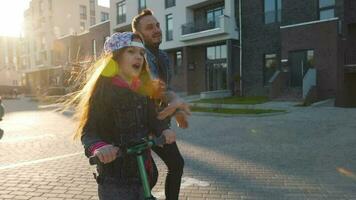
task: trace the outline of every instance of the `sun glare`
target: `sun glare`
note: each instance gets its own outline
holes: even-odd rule
[[[22,30],[23,16],[24,10],[28,8],[30,0],[9,0],[3,1],[5,0],[1,1],[0,2],[0,36],[8,36],[19,37],[21,34]]]
[[[22,29],[23,25],[23,16],[24,12],[29,6],[29,4],[30,0],[1,0],[0,3],[0,36],[8,36],[17,37],[21,36],[21,35],[23,31]],[[107,7],[110,5],[109,0],[99,0],[99,5],[105,6]]]

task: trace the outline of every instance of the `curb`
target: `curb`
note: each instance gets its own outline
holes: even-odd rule
[[[293,107],[275,107],[271,106],[271,107],[260,105],[262,104],[253,104],[255,105],[248,104],[244,105],[238,104],[219,104],[201,103],[190,103],[191,106],[193,106],[207,108],[215,108],[234,109],[261,109],[268,110],[266,109],[275,110],[288,110],[296,109]]]
[[[291,112],[289,111],[285,111],[281,112],[268,113],[260,114],[224,114],[220,113],[206,112],[192,112],[192,115],[195,116],[206,116],[223,117],[231,117],[229,118],[236,117],[263,117],[274,116],[278,115],[287,114]]]
[[[334,104],[335,99],[331,98],[332,99],[328,99],[314,103],[309,106],[314,107],[326,106],[324,104],[332,103],[334,105],[331,107],[335,107]]]

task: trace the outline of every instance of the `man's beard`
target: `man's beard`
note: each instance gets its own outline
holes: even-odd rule
[[[159,46],[162,42],[162,38],[157,42],[153,42],[153,39],[148,42],[145,42],[145,45],[156,48],[159,48]],[[144,38],[142,39],[145,41],[148,41],[144,39],[146,38]]]
[[[146,44],[149,46],[155,48],[159,48],[160,45],[162,41],[161,39],[159,42],[152,42],[152,41],[149,43]]]

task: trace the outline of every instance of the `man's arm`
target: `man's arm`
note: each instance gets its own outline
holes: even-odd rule
[[[164,135],[165,137],[166,144],[170,144],[176,141],[176,133],[172,130],[170,128],[170,120],[168,119],[159,120],[157,117],[158,114],[156,110],[157,105],[155,103],[152,99],[149,99],[148,101],[149,125],[150,131],[153,132],[158,138],[160,135]]]
[[[188,123],[187,119],[190,114],[191,116],[191,112],[188,104],[176,94],[172,91],[167,91],[166,96],[167,96],[168,106],[161,111],[158,116],[158,119],[164,119],[170,116],[174,116],[176,120],[178,127],[184,128],[188,128]]]
[[[171,83],[170,84],[173,73],[172,70],[172,63],[169,58],[167,54],[165,52],[161,51],[161,58],[164,62],[164,64],[166,67],[167,73],[166,88],[165,101],[167,102],[168,106],[161,111],[158,116],[159,119],[164,119],[171,116],[175,116],[175,118],[177,122],[178,127],[185,128],[189,127],[188,126],[187,116],[191,115],[189,105],[182,99],[172,90]]]

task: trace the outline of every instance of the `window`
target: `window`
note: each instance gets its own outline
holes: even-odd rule
[[[217,7],[219,8],[211,9],[206,11],[207,25],[208,23],[209,28],[213,28],[220,27],[220,16],[223,15],[223,11],[224,7]]]
[[[227,48],[226,44],[222,44],[224,45],[211,46],[206,48],[207,61],[206,62],[206,79],[207,89],[210,91],[227,89],[227,61],[226,56]]]
[[[120,1],[122,2],[118,2],[116,5],[117,11],[117,24],[124,23],[126,20],[126,2],[124,1]]]
[[[175,6],[175,0],[165,0],[165,8],[167,8]]]
[[[44,2],[42,1],[43,0],[39,1],[39,13],[42,13],[44,9]]]
[[[44,50],[46,47],[46,39],[43,35],[41,41],[41,50]]]
[[[267,85],[269,81],[274,74],[277,68],[277,58],[276,54],[265,54],[264,59],[263,77],[263,84],[266,85]]]
[[[96,24],[95,10],[95,6],[96,6],[95,0],[90,0],[90,24],[91,26]]]
[[[90,24],[91,26],[96,24],[95,16],[91,16],[90,19]]]
[[[138,8],[138,13],[139,13],[144,9],[147,7],[146,2],[146,0],[138,0],[138,5],[139,3]]]
[[[96,50],[96,40],[94,40],[96,39],[92,40],[92,54],[95,61],[97,57]]]
[[[12,63],[17,63],[17,57],[14,55],[12,59]]]
[[[80,30],[83,31],[85,30],[85,22],[80,22]]]
[[[174,70],[174,74],[177,75],[179,70],[177,69],[181,68],[182,64],[182,53],[181,51],[177,51],[175,54],[175,63]]]
[[[268,24],[277,22],[281,22],[281,0],[264,0],[264,20],[265,24]]]
[[[334,18],[335,16],[335,0],[319,0],[319,19],[321,20],[325,19]]]
[[[109,18],[109,13],[103,12],[101,12],[101,22],[107,21]]]
[[[173,18],[172,14],[168,14],[167,16],[166,14],[166,41],[169,41],[173,40]]]
[[[90,9],[91,11],[95,11],[95,4],[96,6],[95,0],[90,0]],[[94,13],[94,15],[95,15],[95,14]]]
[[[52,0],[48,0],[48,5],[50,12],[52,9]]]
[[[80,5],[80,19],[85,20],[87,19],[87,15],[86,6],[82,5]]]
[[[227,58],[227,54],[226,53],[227,49],[226,45],[218,45],[220,46],[215,46],[207,47],[207,59],[210,60],[226,59]]]
[[[40,55],[42,60],[40,61],[45,62],[47,61],[47,52],[45,51],[40,54],[42,55]]]

